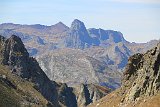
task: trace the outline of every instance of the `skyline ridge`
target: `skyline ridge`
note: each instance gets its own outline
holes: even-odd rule
[[[65,22],[60,21],[54,24],[48,25],[43,24],[39,23],[35,24],[37,23],[33,24],[26,24],[14,23],[10,22],[12,23],[8,22],[10,23],[0,23],[0,25],[1,25],[5,24],[3,25],[8,24],[18,25],[27,26],[33,26],[37,25],[41,26],[50,27],[59,25],[59,24],[69,28],[71,27],[73,22],[78,20],[78,21],[83,23],[85,26],[87,30],[92,29],[96,29],[109,30],[115,31],[119,32],[123,34],[123,36],[126,40],[132,43],[145,43],[149,42],[153,40],[160,40],[160,38],[158,39],[159,38],[154,38],[149,40],[145,42],[141,42],[131,41],[127,39],[126,39],[126,35],[124,35],[123,32],[117,30],[111,29],[107,29],[100,27],[96,28],[98,27],[87,27],[84,22],[76,18],[76,19],[73,20],[69,26],[64,23]]]
[[[17,0],[6,0],[0,2],[1,9],[0,12],[1,18],[0,23],[4,23],[9,22],[23,24],[35,24],[37,23],[45,25],[52,25],[56,23],[57,22],[61,21],[66,24],[64,25],[70,26],[70,23],[76,18],[82,20],[88,28],[93,28],[91,27],[109,29],[113,29],[117,31],[121,31],[129,41],[142,42],[146,42],[154,38],[159,39],[160,35],[159,26],[160,28],[160,19],[159,21],[160,13],[159,15],[160,9],[160,2],[157,0],[120,0],[83,0],[73,0],[67,1],[63,0],[57,1],[48,0],[47,2],[43,0],[29,0],[25,1]]]

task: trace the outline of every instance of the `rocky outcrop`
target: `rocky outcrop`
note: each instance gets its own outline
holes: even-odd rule
[[[124,102],[134,101],[138,99],[138,98],[147,97],[155,95],[159,92],[160,88],[160,69],[159,71],[160,65],[160,44],[158,44],[157,47],[156,47],[151,50],[147,51],[147,53],[143,54],[137,54],[129,58],[129,62],[124,73],[125,73],[123,81],[124,87],[126,84],[131,85],[131,86],[128,91],[126,95],[129,96],[124,99]]]
[[[18,75],[19,75],[25,78],[29,78],[29,73],[27,69],[27,65],[26,65],[29,61],[29,55],[22,42],[21,39],[16,36],[12,35],[9,39],[6,40],[4,46],[4,50],[2,52],[3,59],[2,60],[2,64],[10,66],[12,71]]]
[[[23,79],[27,79],[27,80],[32,82],[35,84],[34,86],[45,98],[53,103],[53,104],[58,106],[57,97],[56,89],[55,84],[56,83],[52,83],[41,69],[39,66],[37,61],[33,58],[29,57],[29,54],[25,48],[23,43],[22,42],[20,38],[14,35],[11,36],[11,37],[4,42],[4,47],[1,51],[2,61],[1,63],[4,65],[10,66],[9,67],[12,73],[17,75],[23,78]]]
[[[87,85],[82,84],[74,89],[77,91],[75,92],[77,97],[77,103],[78,107],[84,107],[90,104],[91,103],[92,103],[105,96],[105,94],[109,93],[110,91],[111,93],[111,90],[104,87],[92,84],[85,84]]]
[[[128,63],[124,72],[124,76],[122,81],[122,85],[121,87],[105,97],[96,103],[95,103],[92,105],[90,105],[91,107],[97,105],[99,106],[97,107],[103,107],[107,106],[114,107],[134,107],[132,106],[139,107],[149,107],[153,106],[155,107],[159,107],[160,95],[160,42],[156,47],[148,51],[144,54],[136,54],[129,58]]]

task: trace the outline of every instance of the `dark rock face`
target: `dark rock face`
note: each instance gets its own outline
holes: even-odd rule
[[[72,24],[67,37],[65,41],[66,43],[66,47],[75,48],[85,49],[83,48],[88,47],[92,44],[90,43],[92,43],[91,38],[90,38],[85,26],[84,23],[76,19],[72,22]]]
[[[54,84],[52,83],[41,69],[39,66],[39,65],[35,59],[29,57],[29,54],[25,48],[23,43],[22,42],[20,38],[14,35],[13,34],[10,38],[5,41],[4,46],[4,47],[1,52],[2,60],[1,64],[8,65],[10,68],[12,73],[13,73],[20,76],[25,79],[29,79],[28,80],[33,82],[35,85],[34,87],[48,100],[52,102],[53,104],[58,106],[57,97],[56,89],[55,86],[55,82]]]
[[[77,99],[77,103],[78,107],[84,107],[90,104],[91,103],[92,103],[103,97],[105,97],[103,96],[111,91],[111,90],[107,88],[100,86],[92,84],[82,84],[80,85],[75,88],[75,92]]]
[[[3,55],[1,56],[4,56],[2,60],[2,63],[5,65],[9,65],[11,68],[12,72],[16,73],[16,74],[21,76],[25,78],[28,78],[29,76],[29,72],[27,70],[27,65],[26,65],[29,61],[29,55],[22,42],[21,39],[16,36],[12,35],[10,38],[5,41],[5,44],[4,49],[2,53]]]
[[[62,84],[58,84],[58,99],[61,103],[61,105],[69,107],[77,107],[77,101],[76,96],[74,92],[74,89],[70,87],[69,87],[64,83],[60,83]]]
[[[3,44],[5,40],[5,38],[4,37],[0,35],[1,46],[2,44],[3,46]]]
[[[124,73],[126,75],[128,75],[127,78],[131,78],[129,77],[134,74],[136,70],[137,70],[141,67],[139,66],[142,66],[142,62],[139,62],[142,60],[143,54],[137,53],[139,54],[136,54],[130,57],[128,61],[128,63],[126,67],[126,69]]]

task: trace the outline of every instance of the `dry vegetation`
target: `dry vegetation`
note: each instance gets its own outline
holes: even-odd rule
[[[88,107],[124,107],[120,105],[120,104],[122,100],[125,95],[124,94],[120,94],[122,90],[120,89],[117,90],[109,94],[98,101],[94,103],[89,105]],[[157,94],[157,95],[146,98],[142,99],[144,98],[139,99],[139,100],[132,103],[126,106],[127,107],[160,107],[160,93]]]
[[[7,67],[0,65],[0,103],[0,107],[9,107],[26,106],[43,106],[47,104],[47,100],[36,90],[33,88],[34,84],[19,77],[11,73],[9,69]]]

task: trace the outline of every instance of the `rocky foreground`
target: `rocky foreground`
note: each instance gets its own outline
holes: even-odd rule
[[[122,86],[118,89],[114,91],[100,100],[94,103],[89,105],[89,107],[159,107],[160,105],[160,42],[156,47],[148,51],[144,54],[136,54],[130,57],[124,73],[124,76],[122,82]]]

